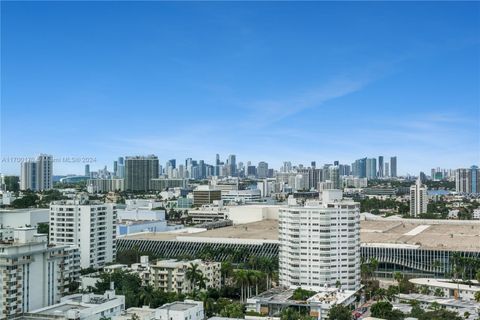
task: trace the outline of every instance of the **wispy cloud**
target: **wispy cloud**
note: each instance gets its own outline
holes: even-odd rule
[[[266,126],[310,108],[316,108],[331,100],[336,99],[351,94],[360,90],[372,82],[371,78],[355,79],[343,76],[339,76],[334,78],[322,85],[291,96],[277,97],[269,99],[261,99],[242,103],[241,106],[251,112],[241,124],[242,126],[258,128]]]

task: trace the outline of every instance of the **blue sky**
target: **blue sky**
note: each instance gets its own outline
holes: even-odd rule
[[[42,152],[59,157],[96,157],[93,169],[109,165],[117,156],[155,153],[163,164],[167,159],[191,157],[213,162],[217,152],[223,157],[235,152],[239,161],[267,161],[276,168],[286,159],[296,163],[332,163],[335,159],[347,163],[364,156],[398,155],[399,173],[416,173],[435,167],[455,168],[479,163],[480,153],[480,4],[476,2],[353,2],[301,2],[252,2],[244,3],[224,2],[1,2],[1,10],[1,172],[19,173],[19,164],[8,161],[7,157],[30,157]],[[57,163],[54,174],[82,173],[84,164]]]

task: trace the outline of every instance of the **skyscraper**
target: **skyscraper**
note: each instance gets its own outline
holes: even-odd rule
[[[124,159],[123,157],[119,157],[117,163],[117,177],[120,178],[125,178],[125,168]]]
[[[360,289],[360,205],[351,200],[343,199],[341,190],[323,190],[321,201],[309,201],[303,206],[293,205],[279,210],[279,239],[280,243],[279,262],[279,279],[282,286],[293,288],[301,287],[310,290],[320,290],[326,286],[335,287],[338,282],[342,289],[355,290]]]
[[[355,161],[352,165],[352,174],[357,177],[361,178],[365,178],[366,176],[366,162],[367,158],[363,158]]]
[[[379,156],[378,159],[378,177],[383,177],[384,175],[384,158],[383,156]]]
[[[40,191],[52,189],[53,187],[53,157],[50,155],[42,154],[37,157],[37,187]]]
[[[154,155],[142,156],[125,157],[125,190],[138,191],[147,191],[151,189],[150,185],[151,179],[159,177],[159,161],[157,156]]]
[[[385,165],[384,176],[386,177],[390,177],[390,172],[389,163],[387,162],[383,165]]]
[[[88,164],[85,165],[85,170],[84,174],[86,177],[90,177],[90,165]]]
[[[232,176],[236,176],[237,174],[236,156],[234,155],[229,155],[228,158],[228,165],[229,175]]]
[[[410,215],[416,217],[423,213],[427,213],[428,198],[427,193],[427,189],[422,183],[420,176],[419,176],[415,184],[410,187]]]
[[[29,161],[22,163],[21,168],[21,181],[20,186],[23,191],[29,189],[35,191],[41,191],[48,190],[53,188],[53,157],[50,155],[42,154],[37,157],[36,161]]]
[[[330,180],[332,183],[333,189],[341,189],[342,187],[341,181],[340,174],[339,166],[335,165],[330,167],[329,168],[329,174]]]
[[[262,161],[258,163],[257,170],[257,174],[258,178],[267,178],[268,176],[268,163]]]
[[[37,172],[36,174],[37,165],[35,161],[26,161],[21,164],[20,189],[21,190],[29,190],[36,191],[37,189]]]
[[[376,158],[369,158],[367,159],[366,160],[366,175],[367,179],[376,179],[377,171]]]
[[[393,177],[397,177],[397,157],[395,156],[390,158],[390,168],[391,172],[390,176]]]
[[[480,169],[476,166],[471,166],[471,168],[463,168],[455,170],[455,175],[456,191],[460,193],[475,194],[480,194]]]

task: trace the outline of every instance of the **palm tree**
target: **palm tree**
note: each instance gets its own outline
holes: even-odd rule
[[[194,297],[196,296],[196,289],[199,282],[203,277],[203,273],[198,269],[199,265],[195,263],[191,263],[187,270],[185,274],[187,280],[189,280],[192,287],[193,298]]]
[[[141,300],[143,305],[147,305],[150,306],[150,305],[154,299],[154,294],[155,289],[150,285],[145,285],[147,286],[143,286],[140,292],[140,300]]]
[[[227,281],[227,279],[231,277],[233,272],[233,267],[231,262],[229,261],[225,261],[227,262],[222,262],[221,267],[222,283],[223,287],[226,283]]]
[[[240,288],[241,288],[240,300],[242,303],[245,299],[244,300],[245,294],[245,285],[248,281],[248,276],[245,270],[236,270],[234,274],[235,280],[235,281]]]
[[[399,286],[400,284],[403,279],[404,278],[402,273],[397,271],[397,272],[394,273],[394,279],[398,282]]]

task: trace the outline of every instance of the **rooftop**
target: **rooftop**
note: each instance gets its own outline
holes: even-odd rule
[[[432,220],[398,219],[394,220],[378,219],[361,221],[361,241],[363,245],[409,247],[413,248],[417,247],[433,249],[467,251],[480,251],[480,221],[453,222],[449,220]],[[177,237],[183,241],[194,240],[194,238],[213,238],[278,241],[278,220],[264,220],[262,221],[225,227],[211,230],[199,229],[194,232],[187,232],[188,227],[181,232],[144,233],[125,236],[124,239],[169,240],[177,240]]]
[[[124,237],[126,239],[137,239],[160,240],[175,240],[179,235],[183,238],[193,237],[212,238],[232,238],[241,239],[274,240],[278,240],[278,221],[272,220],[264,220],[258,222],[243,224],[208,230],[203,229],[199,229],[199,232],[191,233],[170,232],[154,233],[146,233],[129,235]]]
[[[198,304],[186,302],[174,302],[172,303],[166,304],[158,308],[159,310],[166,309],[172,311],[185,311],[198,306],[196,305]]]

